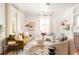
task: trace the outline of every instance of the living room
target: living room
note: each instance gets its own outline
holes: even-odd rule
[[[0,3],[0,14],[1,12],[0,21],[0,51],[1,55],[73,55],[77,54],[78,56],[79,52],[79,35],[78,37],[79,33],[78,34],[79,30],[79,23],[78,19],[79,7],[78,8],[79,4],[77,3]]]

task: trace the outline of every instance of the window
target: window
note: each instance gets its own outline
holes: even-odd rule
[[[77,26],[79,27],[79,15],[77,15],[77,20],[76,18],[77,22]]]
[[[74,18],[74,25],[75,27],[79,27],[79,15],[75,15]]]
[[[41,32],[45,32],[48,33],[49,31],[49,16],[42,16],[40,19],[40,30]]]
[[[12,34],[16,34],[17,26],[17,10],[13,5],[12,10]]]
[[[75,15],[73,18],[73,31],[75,32],[79,32],[79,15]]]
[[[74,27],[79,28],[79,6],[75,6],[75,8],[73,10],[73,23]]]
[[[12,22],[12,33],[16,33],[16,22],[17,18],[16,20],[17,14],[15,12]]]

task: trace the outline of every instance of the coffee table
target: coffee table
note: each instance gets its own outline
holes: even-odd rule
[[[29,49],[29,54],[32,55],[48,55],[49,53],[48,52],[48,48],[44,47],[41,47],[37,45],[38,46],[35,46]]]
[[[48,50],[49,52],[48,47],[48,46],[52,45],[52,42],[49,42],[45,41],[44,43],[44,47],[42,48],[38,46],[38,44],[37,40],[33,40],[31,41],[26,45],[25,46],[23,50],[23,52],[18,53],[21,55],[48,55]]]

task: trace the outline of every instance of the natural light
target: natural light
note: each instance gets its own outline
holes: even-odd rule
[[[49,17],[45,16],[42,16],[40,19],[40,30],[41,32],[45,32],[48,33],[49,31]]]
[[[77,25],[79,28],[79,14],[77,17]]]

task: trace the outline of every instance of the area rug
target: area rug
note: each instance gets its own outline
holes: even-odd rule
[[[12,51],[7,54],[8,55],[17,55],[17,52],[15,50],[14,52]]]

